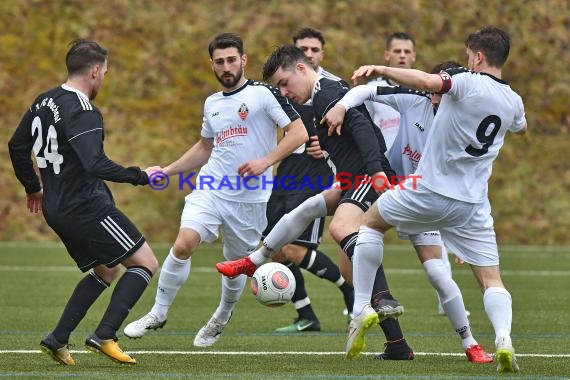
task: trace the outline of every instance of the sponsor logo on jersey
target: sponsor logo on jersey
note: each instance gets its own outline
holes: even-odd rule
[[[246,136],[248,135],[248,131],[247,127],[246,127],[239,125],[235,127],[231,127],[227,128],[216,134],[216,145],[220,145],[221,144],[225,141],[234,137],[241,136]]]
[[[411,160],[418,163],[421,158],[422,154],[417,150],[412,150],[412,149],[409,144],[408,145],[407,143],[402,152],[402,155],[409,156],[410,160]]]
[[[242,121],[245,121],[249,113],[249,111],[246,104],[244,103],[242,103],[238,111],[238,114]]]

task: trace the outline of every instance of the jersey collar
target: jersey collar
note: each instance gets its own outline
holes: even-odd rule
[[[79,90],[66,84],[62,84],[61,87],[65,90],[77,93],[80,97],[82,97],[85,101],[90,102],[88,96]]]
[[[253,80],[249,79],[242,85],[242,86],[230,92],[224,92],[222,91],[223,96],[230,96],[235,94],[241,91],[249,85],[253,83]]]

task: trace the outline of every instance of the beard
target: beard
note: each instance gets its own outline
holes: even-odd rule
[[[223,87],[228,88],[232,88],[236,86],[242,78],[243,76],[243,66],[240,66],[240,68],[238,72],[234,75],[234,74],[225,73],[220,76],[217,73],[215,74],[216,78]]]

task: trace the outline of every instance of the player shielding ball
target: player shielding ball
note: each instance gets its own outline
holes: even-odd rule
[[[423,177],[415,191],[394,190],[385,192],[365,214],[358,238],[354,256],[355,317],[350,326],[346,351],[357,355],[363,348],[368,322],[377,316],[369,303],[374,273],[382,262],[384,233],[394,226],[411,235],[431,230],[440,230],[443,239],[459,258],[471,265],[472,270],[482,289],[484,307],[495,331],[496,356],[499,372],[515,372],[519,370],[511,340],[512,300],[501,279],[499,268],[499,257],[488,195],[488,180],[491,174],[493,162],[503,144],[507,131],[523,135],[527,127],[522,99],[502,78],[502,68],[510,51],[510,39],[507,33],[495,27],[486,27],[468,36],[465,43],[469,70],[459,69],[437,74],[429,74],[418,70],[391,68],[383,66],[363,66],[355,71],[352,79],[357,80],[373,75],[384,75],[408,87],[444,94],[416,172]]]

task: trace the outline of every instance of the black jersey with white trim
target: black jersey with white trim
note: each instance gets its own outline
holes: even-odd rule
[[[383,170],[389,178],[394,174],[384,154],[386,150],[385,142],[380,130],[374,126],[364,105],[349,109],[345,116],[340,136],[335,133],[328,137],[328,126],[315,125],[321,148],[328,153],[338,173],[342,172],[349,173],[353,175],[364,174],[372,175]],[[315,84],[313,91],[312,101],[315,114],[315,122],[319,123],[327,112],[346,94],[349,89],[340,82],[321,77]]]
[[[104,131],[102,113],[91,104],[87,96],[71,87],[63,85],[39,95],[23,117],[9,143],[10,156],[17,177],[28,193],[38,192],[43,186],[43,208],[46,215],[63,216],[75,213],[89,214],[114,203],[111,193],[104,180],[142,185],[147,184],[148,176],[138,167],[124,167],[117,164],[107,157],[103,149]],[[40,172],[42,185],[35,173],[31,156],[32,152]]]

